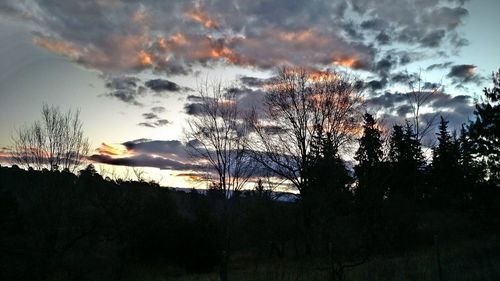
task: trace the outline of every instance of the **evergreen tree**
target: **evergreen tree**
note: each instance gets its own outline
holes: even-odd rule
[[[407,121],[406,126],[394,125],[390,140],[389,160],[390,176],[387,206],[387,225],[390,230],[387,237],[396,248],[406,248],[409,246],[408,242],[415,238],[414,235],[417,227],[416,204],[422,192],[421,185],[424,161],[420,143],[410,124]]]
[[[482,103],[476,104],[476,109],[474,112],[476,119],[469,126],[469,132],[471,140],[473,144],[472,147],[475,153],[486,160],[488,168],[487,170],[489,179],[494,183],[498,184],[500,180],[500,70],[495,74],[493,74],[493,88],[485,88],[483,91],[487,100]]]
[[[382,159],[383,155],[381,134],[372,115],[366,113],[364,116],[363,135],[359,140],[359,147],[354,157],[358,162],[354,169],[358,181],[358,185],[356,191],[357,200],[360,206],[365,206],[375,204],[381,202],[383,198],[384,192],[382,185],[381,177],[383,177],[382,170]]]
[[[468,186],[471,186],[484,181],[486,176],[485,165],[484,161],[478,159],[474,156],[473,141],[471,140],[469,132],[467,130],[465,125],[462,125],[460,133],[460,136],[458,140],[459,144],[458,148],[459,150],[459,163],[464,179]]]
[[[355,197],[360,217],[361,224],[366,235],[364,239],[370,244],[370,248],[375,251],[386,239],[384,231],[386,222],[383,216],[383,206],[387,183],[389,178],[383,158],[381,132],[378,128],[375,120],[372,115],[367,113],[364,115],[363,134],[359,140],[359,147],[354,157],[358,162],[354,169],[357,180],[357,184]]]
[[[447,128],[448,121],[441,117],[438,134],[437,132],[438,145],[433,150],[432,170],[433,194],[436,200],[435,203],[449,205],[450,201],[454,201],[456,202],[463,193],[462,188],[463,186],[461,170],[459,166],[459,156],[460,156],[458,143],[457,139],[453,139]]]
[[[409,198],[412,194],[415,200],[418,198],[417,186],[425,163],[421,146],[421,144],[413,130],[411,124],[407,122],[404,128],[400,125],[395,125],[392,132],[390,142],[389,158],[393,176],[391,182],[390,191],[391,195],[399,194]]]
[[[381,131],[377,128],[376,123],[372,115],[366,113],[364,116],[363,132],[363,136],[359,140],[359,147],[354,158],[359,162],[358,166],[365,166],[372,167],[377,165],[382,159],[382,148]]]

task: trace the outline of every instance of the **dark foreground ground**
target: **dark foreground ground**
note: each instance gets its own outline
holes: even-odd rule
[[[311,209],[312,222],[304,220],[304,207],[300,201],[293,202],[273,200],[272,194],[261,191],[253,191],[235,196],[228,202],[215,191],[205,193],[172,191],[147,182],[119,181],[104,179],[90,167],[77,176],[71,173],[43,171],[27,171],[17,168],[0,167],[0,280],[92,281],[219,280],[219,271],[223,264],[223,251],[229,248],[228,280],[242,281],[265,280],[302,281],[325,280],[445,280],[500,281],[500,226],[498,190],[485,187],[473,192],[467,204],[451,205],[445,208],[430,203],[411,208],[400,202],[384,202],[368,211],[359,209],[350,197],[335,204],[339,209]],[[224,213],[224,205],[232,212]]]
[[[364,280],[422,280],[487,281],[493,281],[500,280],[500,236],[490,236],[479,240],[459,241],[442,245],[441,256],[442,278],[439,279],[435,248],[424,249],[407,253],[403,255],[391,256],[376,256],[364,264],[347,270],[345,280],[359,281]],[[241,256],[234,258],[232,268],[229,275],[229,280],[245,281],[258,280],[278,280],[282,281],[313,280],[332,280],[332,275],[329,269],[328,260],[292,260],[269,259],[258,261]],[[180,272],[176,277],[172,270],[166,270],[160,265],[156,266],[152,265],[138,268],[135,274],[131,274],[127,280],[172,280],[195,281],[212,281],[219,280],[217,273],[203,274],[185,274]]]

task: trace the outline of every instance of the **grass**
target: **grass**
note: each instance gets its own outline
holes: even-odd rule
[[[463,241],[443,242],[441,246],[442,281],[500,281],[500,236],[495,235],[487,238]],[[439,281],[437,268],[436,252],[433,247],[396,256],[379,256],[372,258],[369,262],[346,271],[346,281],[427,281]],[[275,259],[258,261],[244,257],[235,256],[231,263],[231,270],[229,276],[229,281],[313,281],[332,280],[330,273],[323,260],[295,260],[287,259],[281,260]],[[218,281],[218,273],[200,274],[185,274],[177,269],[163,267],[159,265],[148,265],[134,268],[135,274],[127,274],[126,281]]]

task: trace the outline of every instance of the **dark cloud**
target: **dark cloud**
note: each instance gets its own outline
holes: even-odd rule
[[[383,77],[386,77],[390,71],[394,66],[397,62],[395,60],[392,56],[389,55],[385,57],[377,62],[375,66],[375,70]]]
[[[101,76],[105,81],[105,87],[110,91],[104,94],[105,96],[115,98],[129,104],[139,106],[143,105],[137,99],[145,95],[145,88],[138,85],[139,79],[135,77],[125,76],[111,77],[105,76]]]
[[[424,82],[422,86],[421,84],[421,89],[424,90],[431,90],[440,88],[442,85],[438,83],[426,82]]]
[[[411,105],[407,104],[400,105],[402,106],[397,107],[396,111],[398,116],[403,117],[404,117],[408,114],[413,112],[413,107]]]
[[[202,167],[194,163],[197,159],[192,159],[186,151],[187,147],[181,142],[177,140],[164,141],[144,139],[139,139],[122,143],[121,145],[126,149],[127,153],[118,157],[114,157],[102,151],[98,154],[92,155],[90,158],[92,161],[114,165],[150,167],[154,167],[162,169],[183,170],[198,170]]]
[[[440,46],[442,41],[446,34],[445,30],[435,30],[426,34],[420,41],[421,45],[427,47],[431,47],[435,48]]]
[[[166,154],[181,155],[182,157],[186,157],[184,144],[178,140],[174,140],[164,141],[160,140],[140,139],[129,141],[122,143],[128,150],[132,150],[137,153],[148,153],[161,155],[162,154]]]
[[[385,32],[381,32],[376,36],[376,40],[379,44],[384,45],[386,45],[390,43],[390,41],[391,37],[386,33]]]
[[[151,128],[162,127],[171,124],[170,120],[160,118],[156,113],[152,112],[147,112],[149,113],[143,113],[142,115],[145,120],[146,121],[137,124],[137,125]],[[165,111],[163,107],[155,107],[151,109],[154,111],[161,112]]]
[[[142,116],[146,119],[156,119],[159,117],[154,113],[143,113]]]
[[[412,60],[411,56],[408,53],[404,53],[400,58],[400,63],[401,65],[405,65],[411,62]]]
[[[461,65],[453,65],[447,75],[447,77],[451,78],[453,83],[458,85],[462,85],[468,83],[474,83],[478,85],[482,83],[481,82],[485,79],[483,77],[475,73],[476,67],[475,65],[467,64],[463,64]]]
[[[446,62],[442,63],[439,63],[430,65],[425,69],[429,71],[437,69],[446,69],[453,64],[451,63],[453,62]]]
[[[375,18],[375,19],[366,20],[361,23],[361,27],[365,29],[380,30],[382,30],[388,27],[389,25],[387,21],[379,18]]]
[[[203,113],[204,109],[204,105],[200,103],[189,103],[184,105],[184,112],[189,115],[200,115]]]
[[[154,124],[147,122],[143,122],[139,123],[136,125],[140,126],[152,128],[154,128],[157,126],[154,126]]]
[[[145,85],[148,88],[154,91],[155,92],[165,92],[163,91],[178,92],[186,89],[171,81],[163,79],[154,79],[146,82]]]
[[[176,140],[170,140],[166,141],[160,140],[139,139],[128,141],[121,144],[124,154],[108,154],[106,150],[112,146],[103,143],[101,149],[97,150],[100,152],[89,157],[91,161],[113,165],[136,167],[152,167],[162,169],[166,169],[182,171],[211,172],[206,170],[206,166],[201,163],[199,158],[192,153],[191,149],[201,144],[197,140],[191,140],[186,143]],[[263,176],[268,175],[269,171],[261,167],[255,167],[255,176]],[[276,132],[281,129],[270,127],[267,131],[270,133]],[[252,161],[248,157],[247,161]]]
[[[374,91],[383,89],[386,85],[387,84],[387,80],[385,79],[381,79],[383,80],[372,80],[367,83],[367,85],[370,89]]]
[[[170,121],[166,119],[158,119],[157,121],[156,119],[155,125],[158,127],[165,126],[171,124],[171,121]]]
[[[152,167],[161,169],[180,170],[186,171],[199,170],[201,169],[201,166],[195,165],[188,163],[184,163],[172,160],[167,158],[149,155],[141,154],[127,157],[115,158],[108,155],[96,154],[89,157],[90,160],[94,162],[108,164],[113,165],[135,167]]]
[[[260,78],[248,76],[243,76],[239,78],[240,82],[245,86],[252,87],[257,87],[259,88],[263,86],[269,82],[269,78]]]
[[[405,94],[401,93],[396,93],[386,92],[378,96],[370,98],[366,100],[366,103],[369,108],[384,109],[388,109],[395,108],[396,105],[399,104],[408,102],[408,98]]]
[[[151,110],[153,113],[162,113],[166,112],[166,108],[162,106],[155,106],[157,107],[152,107]]]

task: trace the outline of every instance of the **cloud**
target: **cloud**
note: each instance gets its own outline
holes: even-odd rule
[[[422,38],[421,37],[420,43],[425,47],[433,47],[431,48],[439,47],[446,34],[445,30],[441,29],[442,30],[437,30],[431,31],[428,33]]]
[[[446,69],[453,64],[451,63],[453,62],[446,62],[442,63],[432,64],[427,67],[426,70],[430,71],[436,69]]]
[[[98,150],[98,154],[95,154],[89,157],[90,160],[95,162],[116,165],[138,167],[153,167],[163,169],[167,169],[187,171],[200,170],[201,166],[195,163],[197,159],[192,159],[186,152],[186,146],[178,140],[165,141],[144,139],[135,140],[126,142],[119,145],[108,145],[103,143]],[[111,146],[114,153],[107,153]]]
[[[170,92],[178,92],[183,90],[185,88],[183,88],[177,84],[171,81],[163,79],[154,79],[146,82],[145,85],[148,88],[158,93],[159,92],[169,91]]]
[[[110,76],[101,76],[105,81],[105,87],[110,91],[106,93],[105,92],[104,96],[115,98],[129,104],[139,106],[143,105],[137,99],[145,95],[145,88],[138,85],[139,79],[135,77],[127,76],[120,76],[116,77]]]
[[[145,120],[144,122],[141,122],[136,125],[152,128],[162,127],[171,124],[172,122],[166,119],[163,119],[154,112],[150,112],[146,113],[141,114]],[[162,112],[164,111],[164,107],[155,107],[151,110]]]
[[[103,95],[105,96],[115,98],[129,104],[139,106],[143,105],[138,99],[142,97],[145,97],[148,92],[147,89],[151,90],[157,94],[167,91],[173,92],[190,91],[191,89],[186,87],[182,87],[172,81],[161,79],[155,79],[147,81],[142,86],[142,81],[137,77],[124,75],[116,76],[103,74],[99,76],[104,80],[105,86],[109,91]],[[156,107],[156,110],[161,110],[160,107]]]
[[[191,146],[199,145],[198,141],[191,141],[184,143],[178,140],[162,140],[139,139],[112,145],[103,143],[96,153],[88,158],[94,162],[115,165],[135,167],[150,167],[173,170],[182,171],[182,175],[191,172],[199,173],[204,172],[213,174],[214,172],[207,169],[206,163],[204,164],[201,158],[196,157],[193,153],[189,152]],[[255,177],[269,175],[269,171],[260,167],[255,167]],[[280,128],[271,128],[267,131],[271,134]]]
[[[201,103],[188,103],[184,105],[184,112],[189,115],[201,115],[204,111],[204,105]]]
[[[151,110],[152,112],[157,113],[162,113],[166,112],[166,108],[162,106],[155,106],[157,107],[152,107]]]
[[[250,84],[256,86],[255,88],[250,88],[244,85],[237,85],[223,89],[223,90],[234,95],[234,100],[239,112],[244,116],[246,112],[255,109],[259,114],[264,108],[264,103],[265,93],[263,89],[265,85],[264,81],[269,81],[269,78],[261,81],[257,78],[251,77],[242,77],[245,84]],[[186,104],[184,106],[184,112],[189,115],[201,115],[206,114],[207,108],[205,104],[208,98],[204,98],[194,95],[188,95]]]
[[[154,128],[157,127],[153,124],[149,122],[141,122],[136,125],[146,127],[152,128]]]
[[[146,119],[156,119],[159,117],[154,113],[143,113],[142,116]]]
[[[383,51],[374,46],[386,45],[399,50],[401,43],[420,44],[426,48],[439,49],[445,53],[450,53],[466,43],[457,31],[468,14],[463,1],[443,0],[414,1],[410,0],[320,0],[311,2],[307,0],[241,1],[218,0],[184,1],[169,1],[145,0],[141,2],[89,0],[83,5],[78,1],[33,0],[19,1],[5,0],[0,6],[0,13],[30,24],[34,32],[33,43],[87,67],[115,75],[132,74],[143,71],[151,71],[155,74],[190,74],[196,66],[209,67],[222,64],[249,66],[266,69],[285,64],[319,68],[340,65],[354,69],[373,71],[373,62],[384,57]],[[164,81],[150,83],[152,91],[175,90],[175,86]],[[120,97],[130,101],[130,94],[120,93]]]
[[[114,165],[134,167],[152,167],[161,169],[178,170],[185,170],[189,171],[196,170],[200,170],[200,166],[195,165],[187,163],[178,162],[167,158],[161,157],[156,157],[149,155],[139,155],[127,157],[119,158],[114,158],[110,156],[104,155],[96,154],[89,157],[90,160],[94,162],[107,164]]]
[[[382,45],[386,45],[390,43],[391,38],[388,34],[384,32],[380,32],[376,37],[376,41],[380,44]]]
[[[476,73],[475,70],[476,70],[476,66],[475,65],[467,64],[463,64],[459,65],[453,65],[447,75],[447,77],[451,78],[454,84],[461,85],[468,83],[476,83],[474,84],[480,85],[484,78]]]

